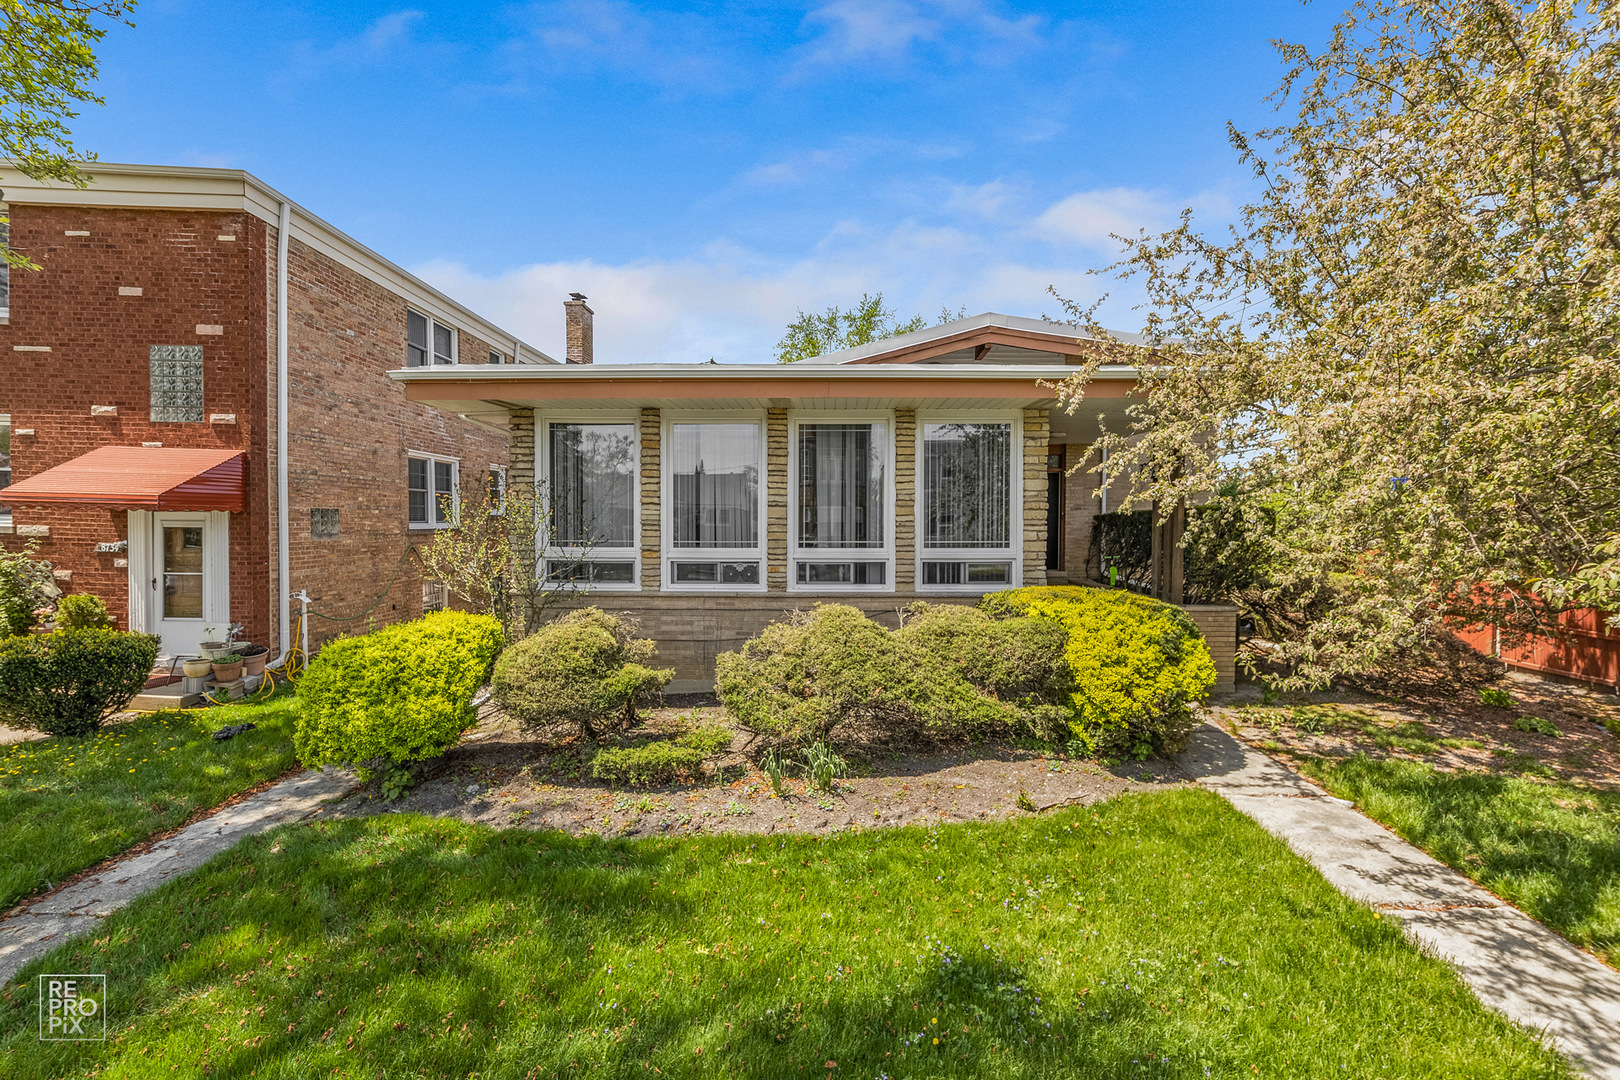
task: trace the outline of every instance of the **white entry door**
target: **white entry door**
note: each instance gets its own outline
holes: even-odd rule
[[[130,560],[132,601],[138,588],[145,598],[142,630],[161,636],[165,655],[197,655],[204,638],[222,640],[229,623],[228,513],[160,513],[130,512]]]

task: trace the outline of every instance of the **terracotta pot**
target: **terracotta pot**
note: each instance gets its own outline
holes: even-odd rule
[[[183,661],[183,667],[184,675],[188,678],[206,678],[211,672],[213,666],[210,660],[204,658],[200,659],[188,659]]]
[[[268,650],[264,650],[255,654],[245,655],[243,659],[243,669],[245,674],[249,676],[262,676],[268,660]]]
[[[239,659],[231,663],[223,664],[215,662],[211,665],[215,681],[219,683],[231,683],[237,681],[242,675],[243,661]]]

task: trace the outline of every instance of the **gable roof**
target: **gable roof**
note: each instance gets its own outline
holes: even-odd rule
[[[1085,342],[1098,339],[1069,324],[991,312],[987,312],[870,343],[802,360],[800,364],[821,365],[912,363],[975,364],[1055,364],[1074,363]],[[1142,335],[1109,331],[1117,343],[1144,345]]]

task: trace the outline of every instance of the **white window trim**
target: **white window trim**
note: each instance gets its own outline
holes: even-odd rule
[[[636,464],[633,470],[632,519],[632,547],[550,545],[544,535],[537,537],[540,578],[546,589],[584,588],[590,591],[642,592],[642,564],[640,544],[642,516],[641,464],[643,453],[639,413],[606,412],[602,413],[563,413],[536,415],[535,474],[538,485],[549,509],[551,424],[622,424],[630,426],[635,437]],[[568,559],[609,562],[633,562],[632,582],[587,582],[579,584],[547,581],[546,562],[550,559]]]
[[[427,320],[428,325],[427,342],[427,367],[459,365],[459,330],[455,327],[438,320],[425,312],[413,307],[408,307],[406,331],[407,347],[406,366],[408,366],[410,344],[409,339],[409,314],[415,314]],[[434,348],[434,333],[435,327],[449,330],[451,337],[451,359],[446,363],[438,362]]]
[[[458,527],[460,523],[461,495],[460,458],[411,450],[407,450],[406,490],[407,498],[407,523],[410,530],[428,531]],[[430,465],[436,463],[449,463],[452,467],[452,519],[447,522],[414,522],[409,519],[409,459],[427,460],[430,464],[429,477],[433,482],[435,471]],[[434,506],[440,494],[435,487],[430,493],[428,512],[430,518],[434,517]]]
[[[661,494],[660,504],[661,592],[754,594],[768,592],[769,570],[767,555],[768,525],[769,455],[767,417],[763,410],[739,410],[731,413],[715,411],[666,414],[662,417],[660,450]],[[755,423],[759,429],[758,540],[754,548],[676,548],[673,543],[673,510],[674,506],[672,429],[679,424],[744,424]],[[741,585],[726,583],[678,583],[674,581],[673,562],[758,562],[760,569],[758,585]]]
[[[486,476],[493,473],[499,477],[498,486],[498,506],[489,512],[491,516],[504,516],[506,512],[506,506],[508,486],[508,466],[496,463],[490,463]]]
[[[914,503],[915,539],[914,591],[919,594],[958,595],[978,595],[1021,587],[1023,580],[1024,507],[1023,502],[1023,419],[1021,411],[925,412],[919,410],[916,421],[914,473],[916,490]],[[924,542],[925,500],[925,425],[943,423],[1011,423],[1009,547],[1004,548],[925,548]],[[1011,564],[1008,583],[1002,584],[924,585],[924,562],[952,562],[956,561],[1007,562]]]
[[[807,410],[794,412],[789,418],[788,447],[788,546],[787,591],[801,593],[837,593],[870,594],[893,593],[895,589],[895,534],[897,530],[894,417],[892,412],[847,412]],[[882,424],[884,432],[881,454],[885,472],[883,486],[885,540],[883,546],[875,548],[805,548],[800,546],[799,427],[803,424],[825,424],[829,423]],[[886,583],[880,586],[848,584],[798,584],[798,563],[803,562],[884,562]]]

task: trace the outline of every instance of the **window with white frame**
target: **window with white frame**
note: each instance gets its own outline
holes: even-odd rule
[[[668,425],[665,489],[667,493],[666,554],[668,587],[755,590],[764,588],[762,529],[763,429],[758,421],[677,421]]]
[[[886,461],[888,456],[887,423],[871,421],[797,421],[793,434],[793,554],[790,586],[797,589],[886,589],[892,580]]]
[[[555,583],[578,582],[601,586],[635,587],[637,583],[637,472],[639,468],[639,440],[635,421],[617,422],[548,422],[545,444],[546,472],[551,512],[550,542],[545,553],[547,578]]]
[[[434,580],[425,580],[422,584],[422,605],[424,614],[445,610],[448,605],[448,591],[445,582]]]
[[[11,459],[11,422],[8,414],[0,414],[0,491],[9,486],[12,480]],[[0,500],[0,521],[10,521],[10,510]]]
[[[428,455],[408,455],[408,521],[411,528],[440,528],[455,525],[459,516],[459,464],[455,459]]]
[[[9,319],[10,269],[10,264],[0,258],[0,319]],[[9,248],[9,207],[0,203],[0,249]]]
[[[455,330],[413,310],[407,310],[407,348],[406,367],[428,366],[436,364],[455,364],[457,360],[457,335]]]
[[[1012,423],[930,422],[922,424],[919,470],[920,497],[918,511],[919,566],[918,587],[930,590],[984,591],[1016,584],[1021,531],[1015,492],[1014,454],[1016,432]]]
[[[491,464],[487,475],[486,486],[486,497],[489,501],[491,514],[497,516],[504,515],[506,507],[507,473],[506,466]]]

